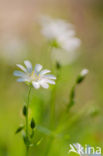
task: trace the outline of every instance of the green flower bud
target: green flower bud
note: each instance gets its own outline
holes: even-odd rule
[[[88,73],[88,70],[87,69],[83,69],[77,79],[76,83],[78,84],[82,82]]]
[[[56,68],[59,69],[61,68],[61,66],[59,62],[56,62]]]
[[[27,113],[27,109],[26,105],[24,105],[23,110],[24,111],[22,111],[24,116],[26,116]]]
[[[30,146],[30,144],[31,144],[29,139],[24,132],[22,135],[24,142],[26,146]]]
[[[35,127],[35,122],[33,118],[32,117],[31,124],[31,128],[34,129]]]

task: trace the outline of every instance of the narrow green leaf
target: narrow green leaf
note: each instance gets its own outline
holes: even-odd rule
[[[49,135],[53,136],[54,134],[54,132],[45,127],[38,125],[37,124],[36,128],[38,131],[46,135],[51,136]]]
[[[17,134],[23,130],[24,128],[24,126],[19,126],[21,127],[18,127],[15,133],[16,134]]]
[[[39,146],[43,139],[42,137],[37,143],[36,145]]]

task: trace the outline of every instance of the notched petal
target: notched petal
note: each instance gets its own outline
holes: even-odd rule
[[[26,75],[22,72],[20,71],[15,70],[17,71],[14,71],[13,75],[15,76],[22,77]]]
[[[54,79],[55,81],[56,77],[53,75],[49,74],[44,76],[49,79]]]
[[[42,75],[52,72],[50,70],[46,69],[43,70],[39,73]]]
[[[41,71],[42,67],[42,65],[38,64],[36,64],[35,67],[35,72],[37,73]]]
[[[27,68],[28,72],[32,72],[32,65],[30,61],[26,60],[25,62],[24,60],[24,63]]]
[[[32,84],[34,88],[39,89],[40,88],[40,84],[37,82],[33,81]]]
[[[25,72],[27,72],[26,68],[22,65],[18,64],[15,65]]]

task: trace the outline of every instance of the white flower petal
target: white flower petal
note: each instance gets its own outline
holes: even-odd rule
[[[80,74],[82,75],[80,76],[86,76],[88,73],[88,69],[83,69]]]
[[[44,70],[43,70],[39,73],[42,75],[46,74],[52,71],[46,69]]]
[[[44,78],[53,79],[55,80],[57,78],[53,75],[49,74],[44,76],[46,77]]]
[[[63,49],[68,52],[71,52],[72,50],[72,52],[76,50],[80,45],[81,42],[80,39],[79,39],[75,37],[70,37],[66,38],[66,37],[63,39],[59,40],[59,44],[61,45],[62,49]]]
[[[16,64],[17,66],[18,67],[25,72],[27,72],[26,68],[23,66],[19,64]]]
[[[32,84],[34,87],[34,88],[39,89],[40,88],[40,84],[37,82],[33,81]]]
[[[74,25],[73,25],[69,23],[64,20],[58,19],[53,19],[49,17],[43,17],[41,21],[42,31],[43,35],[52,43],[56,42],[59,46],[55,47],[57,46],[54,44],[50,45],[55,49],[58,50],[64,53],[65,52],[69,52],[69,54],[63,54],[66,55],[62,58],[63,53],[62,55],[61,53],[61,57],[58,53],[58,55],[53,52],[52,56],[53,55],[54,55],[53,60],[56,54],[57,60],[60,60],[61,63],[65,64],[65,61],[67,65],[67,63],[71,63],[73,61],[77,58],[78,54],[74,53],[75,50],[76,52],[76,49],[80,47],[81,42],[79,38],[75,37],[75,33],[76,34]],[[71,52],[73,52],[73,55],[72,54]],[[70,53],[70,57],[69,55]]]
[[[49,85],[45,82],[43,82],[39,84],[44,88],[47,89],[49,88]]]
[[[13,75],[16,76],[21,77],[25,76],[25,73],[24,73],[20,71],[14,71]]]
[[[25,82],[25,79],[24,78],[20,78],[16,80],[19,82]]]
[[[24,63],[27,68],[28,72],[32,72],[32,65],[30,61],[26,60],[25,62],[24,60]]]
[[[35,67],[35,73],[41,72],[39,71],[42,69],[42,65],[38,64],[36,64]]]
[[[49,79],[45,79],[45,82],[51,84],[55,84],[55,81]]]

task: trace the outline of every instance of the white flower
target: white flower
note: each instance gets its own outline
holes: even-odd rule
[[[85,77],[88,73],[88,69],[83,69],[80,74],[81,76]]]
[[[33,87],[37,89],[40,88],[41,85],[43,88],[47,88],[50,86],[47,84],[53,84],[54,86],[55,82],[54,80],[57,78],[53,75],[47,73],[50,73],[51,71],[46,69],[42,70],[43,66],[42,68],[42,65],[38,64],[36,64],[34,70],[30,61],[26,60],[25,62],[24,60],[24,63],[26,67],[23,66],[19,64],[16,65],[23,71],[14,71],[14,76],[20,77],[16,80],[19,82],[28,82],[28,83],[33,85]]]
[[[52,48],[52,59],[55,63],[55,61],[60,62],[60,64],[64,65],[68,64],[72,62],[76,59],[79,54],[80,53],[76,53],[77,48],[80,46],[81,42],[79,38],[75,37],[75,33],[74,26],[71,24],[66,22],[66,21],[59,19],[53,19],[49,17],[42,17],[41,20],[41,24],[42,28],[41,30],[42,34],[46,37],[50,44]]]
[[[80,46],[80,38],[79,40],[76,36],[75,38],[75,33],[74,26],[71,24],[70,24],[63,20],[59,19],[52,19],[49,17],[42,17],[41,23],[42,27],[42,34],[51,42],[52,46],[54,46],[56,48],[60,48],[65,50],[66,51],[73,51]]]
[[[20,39],[18,36],[12,35],[6,33],[6,34],[3,35],[0,41],[0,57],[2,57],[2,59],[6,60],[8,64],[13,64],[16,62],[14,61],[22,60],[27,54],[27,49],[26,51],[27,47],[26,49],[27,44],[25,40]]]
[[[57,62],[58,62],[62,65],[66,65],[70,64],[74,61],[76,60],[79,55],[79,52],[74,51],[68,52],[67,52],[63,50],[58,49],[54,48],[56,49],[53,49],[51,54],[52,60],[54,63]]]

